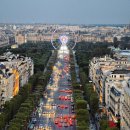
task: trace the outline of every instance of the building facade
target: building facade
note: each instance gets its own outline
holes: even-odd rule
[[[114,121],[116,123],[120,120],[122,120],[122,109],[124,109],[124,105],[122,108],[122,95],[124,98],[124,94],[125,95],[123,90],[126,88],[126,84],[129,80],[130,82],[130,64],[129,55],[125,56],[124,55],[120,56],[118,55],[117,57],[111,58],[108,56],[107,56],[100,58],[94,58],[90,61],[89,70],[89,76],[93,83],[93,85],[95,88],[98,94],[99,98],[99,108],[101,108],[108,115],[109,119],[110,120]],[[129,105],[129,109],[130,111],[130,107]],[[123,120],[122,122],[124,122]],[[125,130],[127,130],[126,128]]]
[[[18,33],[18,34],[15,35],[15,41],[17,44],[21,44],[26,43],[26,36],[23,34]]]
[[[2,56],[0,56],[0,104],[1,108],[2,106],[5,102],[9,100],[14,96],[18,94],[19,90],[22,86],[28,82],[30,76],[32,76],[34,72],[34,65],[32,59],[28,57],[18,56],[20,55],[15,55],[9,52],[7,53],[6,53]]]
[[[121,130],[129,130],[130,128],[130,79],[125,86],[123,90],[124,90],[124,93],[122,97],[121,113]]]

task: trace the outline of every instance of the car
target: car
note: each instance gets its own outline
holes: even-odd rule
[[[68,127],[68,124],[66,123],[64,123],[64,127]]]
[[[62,123],[58,122],[58,127],[62,127]]]
[[[63,100],[64,98],[64,96],[59,96],[59,100]]]
[[[64,105],[64,108],[67,109],[68,107],[68,105]]]
[[[75,113],[75,111],[73,110],[70,111],[73,113]]]
[[[71,103],[75,102],[73,101],[75,100],[71,99]]]
[[[71,109],[74,109],[74,105],[73,106],[72,104]]]
[[[39,128],[43,128],[43,124],[39,124]]]
[[[63,109],[64,107],[64,105],[58,105],[59,108]]]
[[[73,126],[73,121],[71,119],[69,122],[70,127],[71,126]]]
[[[69,96],[67,96],[67,100],[71,100],[71,97]]]
[[[60,121],[62,124],[64,122],[63,118],[61,118]]]
[[[68,97],[66,96],[63,98],[66,100],[68,100]]]
[[[43,114],[46,114],[46,112],[43,112]]]
[[[72,93],[72,90],[68,90],[67,93]]]
[[[65,117],[64,119],[64,123],[67,123],[67,119]]]
[[[59,92],[65,92],[65,90],[59,90]]]
[[[38,121],[37,120],[36,118],[32,118],[32,124],[34,124]]]
[[[76,115],[74,114],[72,115],[71,116],[72,119],[76,119]]]
[[[54,121],[55,124],[58,124],[59,119],[57,117]]]
[[[57,104],[53,104],[52,102],[51,106],[57,106]]]

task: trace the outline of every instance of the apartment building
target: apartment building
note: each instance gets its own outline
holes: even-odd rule
[[[114,41],[114,37],[110,36],[106,36],[105,39],[105,41],[109,43],[113,43]]]
[[[105,104],[105,98],[104,94],[105,88],[105,84],[104,86],[106,77],[109,73],[109,71],[116,68],[115,64],[115,60],[109,57],[110,56],[104,56],[106,57],[98,58],[94,58],[90,61],[89,72],[89,76],[92,81],[93,81],[94,87],[95,87],[97,92],[99,96],[100,105],[104,106]]]
[[[6,101],[10,100],[11,99],[13,95],[14,83],[14,74],[9,71],[9,69],[5,68],[7,67],[2,64],[0,64],[0,106],[2,106],[5,102]]]
[[[109,120],[113,120],[116,123],[119,121],[117,120],[121,118],[121,111],[122,107],[121,106],[122,104],[121,99],[122,101],[123,90],[125,87],[126,81],[127,83],[130,79],[130,62],[129,57],[128,55],[124,57],[124,55],[122,56],[113,58],[113,59],[108,56],[107,56],[100,58],[94,58],[90,61],[89,70],[89,76],[92,81],[95,88],[98,94],[99,98],[99,107],[100,107],[105,110],[109,117]]]
[[[130,128],[130,81],[129,79],[125,86],[123,90],[124,93],[121,98],[123,99],[120,101],[122,101],[121,106],[121,130],[129,130]]]
[[[123,90],[125,86],[125,84],[129,79],[130,81],[130,70],[122,69],[117,69],[113,71],[111,71],[111,74],[107,76],[105,83],[105,100],[107,111],[109,114],[109,119],[112,120],[117,123],[119,118],[120,118],[121,114],[121,98],[123,94]]]
[[[15,35],[15,42],[19,44],[27,43],[26,42],[26,36],[23,34],[21,34],[19,33]]]
[[[103,37],[103,35],[95,34],[83,34],[79,37],[82,37],[80,38],[82,41],[91,42],[105,42],[112,43],[114,38],[112,37],[114,36],[108,36],[104,35]]]
[[[48,41],[51,41],[52,34],[40,34],[34,33],[32,34],[28,34],[27,37],[27,41],[34,42]]]
[[[0,105],[2,106],[5,102],[6,101],[10,100],[12,97],[18,94],[20,87],[21,87],[28,82],[29,77],[33,75],[34,71],[34,65],[32,59],[28,57],[18,56],[20,55],[15,55],[10,52],[8,52],[3,55],[4,56],[0,56]]]

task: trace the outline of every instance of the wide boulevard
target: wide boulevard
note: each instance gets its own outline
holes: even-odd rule
[[[55,64],[53,67],[53,72],[51,76],[48,84],[44,93],[42,94],[44,95],[40,100],[40,104],[32,114],[32,118],[28,129],[31,130],[76,130],[76,123],[73,99],[72,93],[73,94],[71,83],[70,68],[70,66],[69,61],[70,63],[69,51],[66,45],[61,45],[60,49],[58,51],[57,59]]]

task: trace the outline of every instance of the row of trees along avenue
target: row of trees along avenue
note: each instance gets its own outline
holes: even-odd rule
[[[98,96],[96,92],[93,88],[93,86],[90,82],[89,84],[89,61],[94,57],[99,57],[103,56],[107,54],[107,55],[111,55],[111,52],[109,48],[107,47],[111,45],[107,43],[94,43],[80,42],[82,43],[78,43],[75,49],[76,51],[76,59],[79,66],[79,75],[82,86],[75,85],[77,86],[75,87],[80,87],[81,90],[83,90],[84,99],[86,100],[89,105],[90,109],[90,116],[91,116],[95,117],[95,113],[100,113],[98,105],[99,106],[98,102],[99,100]],[[109,128],[108,123],[108,121],[105,114],[100,121],[101,130],[108,130],[113,128]],[[116,128],[114,128],[114,130],[119,130]],[[105,126],[104,124],[105,121]]]
[[[34,63],[35,70],[35,74],[31,77],[30,78],[28,83],[21,88],[20,89],[19,93],[11,100],[5,103],[3,112],[0,115],[0,130],[3,130],[4,128],[8,128],[8,130],[25,130],[27,126],[30,119],[30,116],[32,112],[39,103],[39,100],[42,95],[42,94],[45,89],[47,83],[52,72],[52,67],[54,64],[57,56],[57,52],[55,50],[52,54],[52,48],[50,43],[49,42],[45,42],[43,43],[27,43],[22,45],[18,48],[16,49],[12,49],[8,48],[8,51],[10,51],[14,53],[14,54],[18,54],[30,57],[33,59]],[[45,72],[43,72],[46,66],[47,68]],[[48,65],[47,63],[48,61]]]
[[[75,65],[74,56],[72,51],[70,51],[70,61],[71,69],[70,69],[72,81],[73,91],[74,103],[74,107],[76,112],[77,126],[77,130],[89,130],[89,113],[87,109],[87,101],[84,100],[82,90],[80,87],[80,86],[77,82],[75,69]]]

